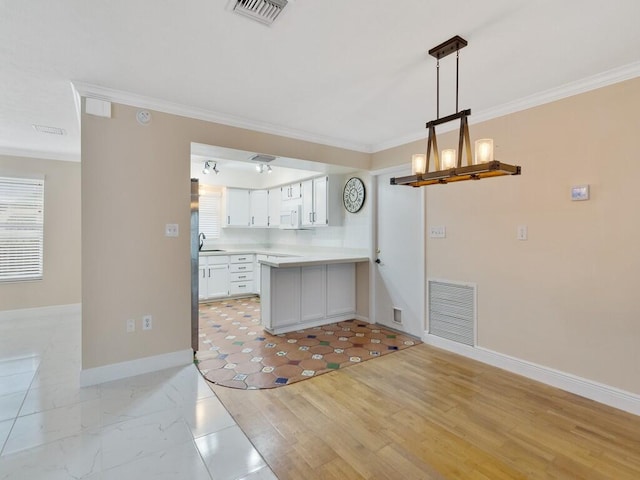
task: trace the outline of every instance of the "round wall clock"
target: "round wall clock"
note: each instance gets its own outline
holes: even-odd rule
[[[365,186],[362,180],[356,177],[352,177],[345,184],[343,195],[343,203],[346,210],[351,213],[358,212],[363,206],[365,199]]]

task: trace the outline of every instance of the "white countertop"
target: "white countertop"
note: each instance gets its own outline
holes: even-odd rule
[[[268,256],[267,259],[259,260],[259,263],[272,267],[278,268],[295,267],[343,263],[348,263],[369,262],[369,257],[364,256],[342,255],[332,254],[321,255],[297,256],[289,256],[285,257],[273,256]]]
[[[268,256],[266,259],[260,259],[259,263],[277,268],[281,268],[307,266],[342,263],[346,263],[369,262],[369,257],[359,252],[343,252],[336,249],[335,251],[317,252],[317,249],[309,249],[314,251],[299,249],[290,249],[286,247],[277,247],[273,248],[265,247],[253,247],[249,246],[246,248],[227,248],[219,250],[204,250],[199,252],[200,256],[221,255],[255,254]]]

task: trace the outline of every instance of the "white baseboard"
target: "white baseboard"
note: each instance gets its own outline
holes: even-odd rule
[[[431,335],[426,332],[423,339],[426,344],[434,346],[523,376],[592,400],[640,416],[640,395],[629,392],[574,375],[503,354],[480,347],[472,347]]]
[[[9,310],[0,311],[0,321],[17,319],[32,318],[38,318],[50,316],[71,315],[79,315],[81,312],[81,304],[76,304],[59,305],[39,307]]]
[[[369,318],[368,316],[358,315],[357,314],[352,317],[356,320],[368,323],[373,323]]]
[[[117,363],[94,368],[84,369],[80,372],[80,385],[84,387],[103,383],[161,370],[169,368],[188,365],[193,362],[193,349],[184,350]]]

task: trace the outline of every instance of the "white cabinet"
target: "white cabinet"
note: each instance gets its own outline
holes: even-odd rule
[[[229,296],[229,269],[227,264],[221,264],[219,265],[210,265],[208,268],[208,281],[207,298],[219,298]]]
[[[300,317],[302,322],[312,321],[324,318],[326,315],[326,289],[327,285],[326,268],[323,264],[319,266],[312,266],[301,268],[301,312]]]
[[[281,196],[281,189],[279,188],[269,189],[268,196],[268,226],[276,228],[280,226],[280,217],[282,201]]]
[[[229,266],[230,278],[229,289],[230,295],[246,295],[255,293],[254,282],[254,270],[255,254],[240,254],[238,255],[231,255],[229,258]]]
[[[229,256],[221,256],[215,255],[213,256],[200,256],[199,261],[199,300],[205,300],[215,298],[221,298],[229,295],[229,268],[228,264]]]
[[[226,214],[227,212],[226,226],[246,227],[250,225],[250,191],[245,189],[227,188],[226,191]]]
[[[302,226],[313,226],[314,224],[313,217],[314,209],[313,186],[313,180],[307,180],[302,183]]]
[[[342,264],[333,264],[327,265],[327,296],[326,305],[327,311],[326,313],[328,317],[338,316],[355,312],[356,308],[356,293],[355,289],[356,281],[355,263],[344,263]]]
[[[281,188],[281,197],[282,201],[301,199],[301,183],[295,183],[293,184],[286,185]]]
[[[272,273],[269,305],[271,310],[271,328],[275,328],[299,324],[300,318],[300,268],[284,268],[280,269],[271,269]]]
[[[342,264],[329,264],[278,268],[261,264],[261,313],[264,328],[271,333],[279,334],[341,321],[353,318],[356,310],[355,262]]]
[[[302,225],[307,227],[312,226],[326,226],[330,224],[335,225],[340,223],[340,216],[341,212],[339,206],[340,197],[337,193],[337,180],[331,179],[327,176],[322,176],[302,182]]]
[[[315,226],[328,225],[328,187],[329,177],[321,177],[313,180],[313,220]]]
[[[269,194],[268,190],[252,190],[250,193],[250,201],[251,227],[269,227],[269,208],[268,204]]]

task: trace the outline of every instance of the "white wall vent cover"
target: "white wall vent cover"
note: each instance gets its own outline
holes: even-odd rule
[[[287,4],[288,0],[236,0],[234,8],[235,12],[249,17],[264,24],[268,25],[272,24]]]
[[[428,308],[429,334],[467,345],[474,346],[475,340],[476,294],[476,286],[472,284],[428,280]]]

